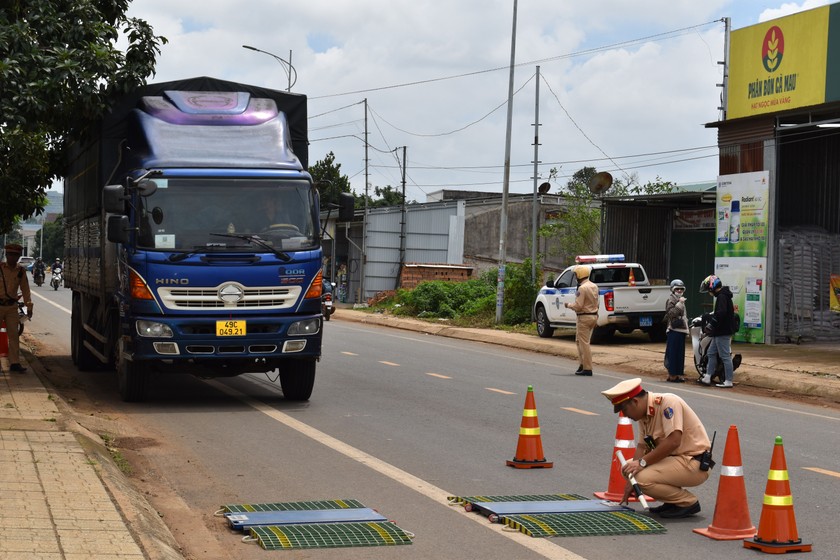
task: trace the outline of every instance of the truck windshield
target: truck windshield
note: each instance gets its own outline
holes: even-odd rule
[[[158,188],[151,196],[139,198],[136,215],[137,247],[166,251],[194,251],[206,248],[213,251],[266,252],[266,247],[256,243],[249,243],[245,236],[220,237],[211,234],[243,234],[256,236],[267,245],[281,251],[292,251],[313,249],[318,247],[318,231],[316,227],[314,191],[307,181],[270,178],[253,179],[231,178],[154,178]]]

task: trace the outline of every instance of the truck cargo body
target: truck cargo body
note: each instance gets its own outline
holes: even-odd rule
[[[94,127],[89,142],[77,145],[68,166],[65,183],[65,285],[73,290],[71,344],[73,361],[82,370],[106,365],[117,369],[121,396],[126,400],[142,400],[151,374],[188,373],[210,377],[277,371],[286,398],[308,400],[313,387],[316,363],[321,353],[322,320],[320,302],[322,280],[318,196],[306,168],[306,97],[208,78],[149,85],[119,101],[109,115]],[[292,146],[304,152],[299,159]]]

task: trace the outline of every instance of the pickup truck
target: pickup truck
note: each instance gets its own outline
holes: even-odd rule
[[[556,279],[547,281],[544,287],[539,290],[534,306],[534,315],[539,336],[546,338],[552,337],[556,328],[575,328],[577,317],[574,311],[565,308],[564,304],[575,300],[578,281],[574,273],[575,266],[585,264],[591,267],[590,280],[599,286],[599,303],[598,320],[592,336],[592,342],[602,342],[609,338],[617,331],[626,334],[638,329],[649,334],[651,341],[665,341],[666,326],[663,321],[666,303],[670,293],[669,285],[652,286],[644,269],[639,263],[624,263],[624,255],[583,255],[576,257],[576,265],[568,267]]]

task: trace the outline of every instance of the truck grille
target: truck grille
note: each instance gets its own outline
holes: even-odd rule
[[[228,309],[247,309],[276,310],[287,309],[293,306],[298,299],[302,289],[300,286],[272,286],[270,287],[243,287],[243,298],[237,302],[226,302],[219,298],[219,287],[196,288],[164,287],[158,289],[158,293],[164,306],[169,309],[182,310],[192,310],[205,309],[209,310]]]

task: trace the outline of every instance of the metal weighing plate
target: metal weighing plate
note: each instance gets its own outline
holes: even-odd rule
[[[225,515],[231,527],[238,530],[258,526],[274,526],[300,524],[313,524],[359,522],[382,522],[388,520],[373,509],[367,508],[354,508],[352,509],[339,509],[296,511],[274,511],[239,513],[226,513]]]
[[[561,501],[533,501],[511,502],[471,502],[472,510],[477,510],[481,513],[488,516],[494,514],[498,516],[556,513],[611,512],[634,511],[633,509],[616,503],[602,500],[565,500]]]

